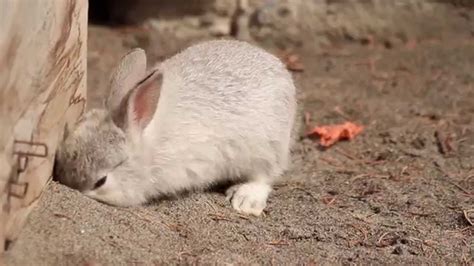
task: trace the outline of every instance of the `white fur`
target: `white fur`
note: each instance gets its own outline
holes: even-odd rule
[[[283,173],[288,163],[290,135],[294,120],[295,111],[294,88],[290,74],[277,59],[261,50],[244,43],[225,41],[216,41],[195,46],[159,65],[164,77],[162,92],[156,114],[149,126],[144,133],[144,152],[153,158],[150,167],[161,174],[152,175],[150,189],[150,194],[161,193],[172,193],[178,190],[190,188],[202,188],[221,180],[245,177],[251,179],[257,176],[263,178],[261,186],[245,185],[237,193],[233,205],[237,210],[254,214],[260,214],[270,190],[264,189]],[[249,208],[245,202],[257,200],[260,204],[257,209]],[[241,209],[236,208],[238,199],[245,201]],[[239,92],[249,93],[246,97],[239,98]],[[254,197],[247,195],[250,192],[258,193]]]
[[[243,180],[247,183],[232,187],[227,193],[235,210],[245,213],[260,215],[265,207],[272,183],[288,168],[290,142],[293,137],[296,107],[295,90],[291,75],[277,58],[261,49],[240,41],[212,41],[195,45],[154,67],[153,71],[159,71],[162,75],[161,91],[156,111],[145,130],[125,130],[127,142],[124,154],[129,158],[123,166],[105,169],[108,174],[107,182],[95,191],[89,186],[85,193],[95,199],[117,205],[129,205],[140,204],[151,198],[188,189],[201,189],[224,180]],[[96,181],[99,175],[92,173]],[[121,102],[116,99],[109,102]],[[125,94],[120,92],[115,95]]]
[[[259,216],[263,211],[266,206],[266,202],[269,195],[271,191],[271,186],[266,183],[256,181],[258,182],[247,182],[249,183],[235,185],[229,188],[226,192],[226,199],[230,201],[233,208],[239,212]]]

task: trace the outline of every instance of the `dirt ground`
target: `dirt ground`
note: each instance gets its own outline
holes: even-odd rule
[[[366,126],[364,132],[353,141],[340,143],[326,150],[318,149],[317,140],[302,138],[295,151],[293,170],[287,173],[284,181],[276,186],[263,217],[248,217],[236,214],[221,192],[196,193],[135,208],[120,208],[104,205],[54,182],[50,184],[19,238],[7,253],[8,265],[71,265],[198,264],[357,264],[473,264],[474,253],[474,212],[474,36],[467,30],[451,38],[442,40],[426,40],[406,46],[377,45],[373,46],[351,43],[343,43],[320,49],[311,49],[310,45],[292,51],[301,57],[305,72],[295,74],[295,80],[304,93],[304,108],[311,116],[311,125],[331,124],[351,120]],[[129,47],[142,46],[148,51],[151,62],[171,55],[195,40],[176,40],[163,36],[158,37],[136,28],[119,29],[91,26],[89,34],[89,96],[91,106],[99,104],[103,97],[111,68]]]

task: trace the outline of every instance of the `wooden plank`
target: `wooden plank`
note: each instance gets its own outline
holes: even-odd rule
[[[36,204],[43,190],[50,179],[57,145],[62,136],[64,124],[76,121],[85,108],[86,86],[87,18],[88,0],[34,0],[27,1],[5,0],[0,2],[0,158],[0,230],[0,253],[4,250],[5,240],[13,241],[25,223],[27,215]]]

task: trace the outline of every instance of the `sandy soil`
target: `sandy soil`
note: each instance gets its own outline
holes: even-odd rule
[[[413,47],[371,47],[355,44],[344,44],[316,50],[304,49],[295,51],[302,59],[305,69],[304,73],[295,73],[295,79],[305,93],[305,111],[311,114],[313,124],[330,124],[350,120],[366,125],[365,131],[353,141],[340,143],[326,150],[319,149],[315,140],[301,139],[295,152],[295,167],[276,188],[270,199],[265,215],[258,218],[242,216],[234,212],[220,192],[196,193],[135,208],[118,208],[101,204],[52,181],[19,238],[6,255],[9,265],[105,265],[218,263],[261,264],[365,264],[474,263],[474,227],[469,225],[468,217],[474,221],[474,186],[474,41],[472,36],[460,34],[456,39],[422,42]],[[151,62],[170,55],[193,40],[175,42],[164,37],[158,41],[153,35],[133,29],[122,31],[91,26],[89,36],[89,95],[92,105],[100,103],[111,67],[129,47],[138,45],[147,48]]]

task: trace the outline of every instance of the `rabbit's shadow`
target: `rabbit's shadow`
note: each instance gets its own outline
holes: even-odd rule
[[[202,189],[191,189],[183,190],[173,194],[167,194],[156,197],[147,202],[144,206],[156,206],[165,202],[173,202],[193,195],[196,193],[217,194],[221,196],[225,196],[227,189],[234,185],[239,184],[243,182],[242,180],[234,180],[232,181],[225,181],[214,184],[206,188]]]

